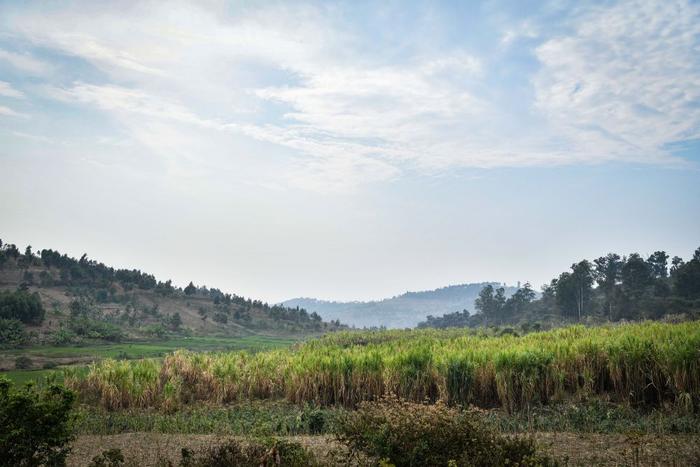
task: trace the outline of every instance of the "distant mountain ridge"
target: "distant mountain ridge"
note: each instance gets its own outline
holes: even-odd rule
[[[325,320],[340,320],[342,323],[359,327],[378,327],[397,328],[414,327],[420,322],[425,320],[428,315],[438,316],[466,309],[474,313],[474,302],[482,288],[490,284],[495,287],[504,287],[507,296],[512,295],[518,287],[504,285],[497,282],[482,282],[453,285],[427,291],[409,292],[393,297],[377,301],[364,301],[341,302],[321,300],[313,298],[295,298],[282,302],[282,306],[303,308],[311,312],[316,312]]]

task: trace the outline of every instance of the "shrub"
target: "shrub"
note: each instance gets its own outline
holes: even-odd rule
[[[77,334],[68,328],[62,327],[52,333],[49,339],[52,344],[57,345],[65,345],[73,343],[79,341]]]
[[[484,426],[474,413],[449,407],[440,402],[430,405],[409,402],[392,397],[386,397],[379,402],[362,402],[356,411],[347,413],[339,421],[337,437],[348,446],[353,454],[361,453],[390,463],[398,467],[409,466],[446,466],[452,462],[461,466],[544,465],[554,465],[553,461],[538,455],[532,442],[528,440],[503,438]]]
[[[16,319],[0,319],[0,347],[16,347],[25,344],[29,341],[29,337],[20,321]]]
[[[41,390],[29,385],[20,390],[15,390],[8,379],[0,377],[0,460],[5,465],[37,466],[42,465],[58,466],[65,465],[65,459],[70,449],[67,444],[72,438],[69,428],[69,417],[75,394],[54,384]]]
[[[120,467],[124,465],[125,461],[124,455],[120,449],[115,448],[104,451],[99,455],[94,457],[88,467]]]
[[[42,365],[42,369],[53,369],[57,368],[58,364],[55,362],[51,361],[47,361]]]
[[[30,369],[32,368],[33,364],[32,360],[27,356],[23,355],[21,355],[15,358],[15,369],[21,370]]]
[[[232,440],[220,446],[210,448],[198,455],[187,449],[183,449],[181,467],[225,467],[229,466],[246,467],[270,467],[274,466],[297,467],[311,467],[319,465],[311,453],[298,443],[277,439],[269,439],[245,444]]]
[[[18,290],[16,291],[0,291],[0,318],[9,319],[16,319],[26,324],[40,324],[43,320],[45,315],[45,311],[38,293],[30,293],[25,290]]]

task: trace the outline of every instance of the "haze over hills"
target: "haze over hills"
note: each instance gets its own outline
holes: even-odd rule
[[[318,314],[325,320],[339,320],[344,324],[360,327],[377,327],[398,328],[413,327],[430,315],[437,316],[458,311],[467,310],[474,313],[474,302],[482,288],[490,284],[496,287],[503,286],[508,297],[517,291],[517,287],[504,285],[494,282],[482,282],[453,285],[427,291],[409,292],[393,297],[377,301],[363,301],[343,302],[329,301],[312,298],[295,298],[281,302],[283,306],[293,308],[297,306]]]

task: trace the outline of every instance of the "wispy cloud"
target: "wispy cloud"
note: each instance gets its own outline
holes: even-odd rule
[[[687,2],[623,2],[610,6],[583,7],[571,15],[553,38],[535,17],[515,22],[493,38],[500,51],[522,37],[538,44],[531,54],[539,70],[520,79],[528,91],[515,93],[502,75],[499,57],[480,56],[457,42],[448,47],[431,46],[393,55],[380,44],[368,51],[362,32],[333,7],[275,5],[242,9],[233,16],[226,8],[195,3],[139,3],[117,8],[89,5],[79,8],[11,10],[5,24],[13,38],[78,59],[100,71],[97,75],[65,75],[55,83],[47,76],[47,95],[64,103],[92,106],[110,116],[144,149],[157,153],[159,144],[173,152],[193,151],[189,158],[214,158],[233,164],[240,145],[236,138],[248,138],[270,144],[290,158],[284,172],[260,183],[279,183],[327,191],[350,189],[363,183],[397,179],[407,172],[434,174],[460,167],[492,168],[618,161],[669,163],[675,159],[666,149],[669,143],[700,137],[700,6]],[[0,50],[0,59],[35,74],[45,66],[29,56]],[[219,145],[202,154],[195,143],[200,131],[222,133]],[[0,95],[21,98],[21,92],[0,82]],[[169,143],[181,137],[188,142],[177,148]],[[143,128],[155,129],[149,136]]]
[[[33,57],[31,55],[12,52],[6,50],[0,49],[0,60],[8,63],[15,68],[31,75],[40,75],[46,73],[51,68],[48,64]]]
[[[0,105],[0,115],[9,117],[28,118],[30,116],[24,113],[18,112],[6,106],[4,106]]]
[[[24,93],[16,89],[8,82],[0,81],[0,96],[10,97],[17,98],[24,98]]]
[[[548,119],[553,128],[567,139],[567,144],[590,159],[617,159],[648,162],[663,162],[671,158],[664,148],[671,143],[700,137],[700,7],[697,3],[654,1],[629,1],[607,8],[595,8],[577,18],[572,35],[553,38],[537,48],[536,53],[543,67],[534,78],[536,97],[535,105]]]

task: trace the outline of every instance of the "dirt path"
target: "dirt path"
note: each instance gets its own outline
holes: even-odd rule
[[[568,466],[684,466],[700,466],[700,435],[645,435],[641,436],[562,433],[533,433],[533,437],[540,445],[542,449]],[[68,460],[68,466],[87,466],[93,457],[110,448],[120,448],[131,465],[155,466],[160,458],[179,464],[181,448],[200,449],[221,444],[229,437],[214,435],[198,435],[143,433],[127,433],[125,434],[101,436],[91,435],[80,436],[73,444],[73,451]],[[302,443],[314,452],[320,459],[324,459],[329,450],[341,448],[330,437],[318,436],[299,436],[290,438]]]

